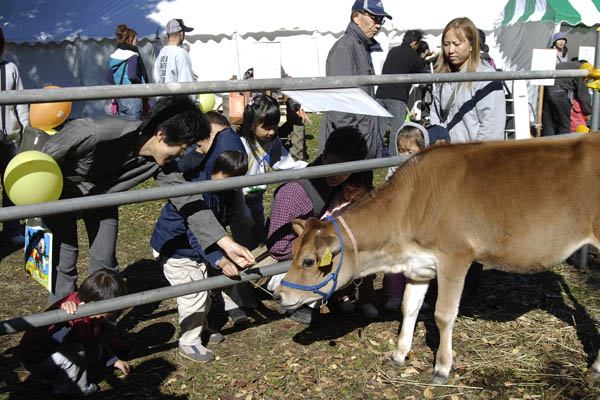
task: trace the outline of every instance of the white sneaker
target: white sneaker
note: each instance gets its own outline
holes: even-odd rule
[[[371,303],[365,303],[359,306],[360,310],[364,313],[365,316],[372,319],[378,317],[379,313],[375,306]]]
[[[400,311],[402,303],[403,298],[389,298],[384,305],[384,310],[390,312],[396,312]]]

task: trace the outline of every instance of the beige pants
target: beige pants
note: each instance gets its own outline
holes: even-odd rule
[[[210,294],[207,290],[183,296],[177,297],[178,312],[179,314],[180,333],[179,344],[188,346],[201,345],[201,334],[203,329],[206,325],[206,318],[211,306]],[[161,259],[164,275],[171,285],[175,285],[197,281],[207,278],[207,274],[206,265],[186,258],[170,258],[166,259]],[[160,254],[153,249],[154,258],[158,258]]]

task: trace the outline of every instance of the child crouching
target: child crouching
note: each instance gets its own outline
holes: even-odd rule
[[[24,365],[32,372],[52,381],[55,395],[76,396],[87,396],[97,391],[99,386],[89,382],[87,371],[90,366],[104,359],[106,366],[114,366],[127,376],[131,368],[128,363],[117,358],[105,339],[101,334],[100,321],[111,314],[104,313],[29,330],[23,335],[18,349]],[[118,297],[126,294],[125,282],[117,273],[104,269],[97,271],[84,280],[79,289],[52,305],[47,311],[61,309],[73,315],[81,304]]]

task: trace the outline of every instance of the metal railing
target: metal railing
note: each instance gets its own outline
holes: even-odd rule
[[[451,82],[586,77],[589,72],[582,70],[561,70],[553,71],[423,74],[297,78],[158,84],[97,86],[49,89],[36,89],[0,92],[0,105],[49,102],[71,100],[88,100],[112,98],[202,93],[219,93],[270,89],[287,90],[327,89],[398,83],[432,83]],[[284,171],[267,174],[230,178],[225,180],[190,183],[174,186],[100,195],[22,206],[9,207],[0,209],[0,221],[34,217],[142,202],[208,192],[214,192],[261,184],[266,184],[388,167],[402,164],[409,156],[386,158],[314,167],[300,170]],[[243,282],[220,276],[195,282],[135,293],[117,298],[82,305],[74,316],[59,310],[32,315],[0,322],[0,334],[12,333],[33,327],[37,327],[154,302],[200,291],[224,287]],[[290,261],[266,267],[256,268],[241,273],[244,279],[250,280],[285,272],[289,267]],[[594,111],[598,120],[600,101],[594,101]]]
[[[584,77],[588,76],[588,70],[573,70],[539,71],[495,72],[441,73],[353,76],[265,79],[210,81],[180,83],[93,86],[44,89],[31,89],[20,91],[6,91],[0,93],[0,105],[41,103],[71,100],[92,100],[112,98],[160,96],[182,94],[242,92],[264,90],[302,90],[344,88],[401,83],[405,84],[505,80],[525,80],[555,78]]]

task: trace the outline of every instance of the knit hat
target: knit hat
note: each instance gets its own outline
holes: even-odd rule
[[[451,140],[448,129],[442,126],[438,125],[432,125],[427,128],[429,139],[429,145],[434,145],[437,141],[446,140],[450,144]]]
[[[567,39],[566,34],[562,32],[558,32],[554,34],[552,40],[552,44],[553,46],[556,42],[557,41],[563,39],[566,43]]]

